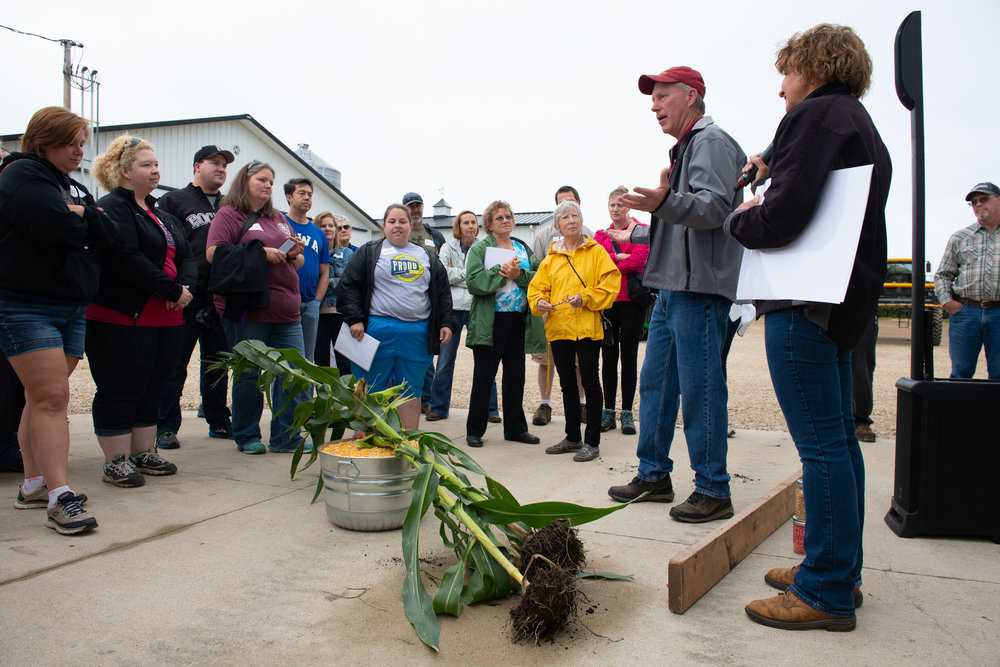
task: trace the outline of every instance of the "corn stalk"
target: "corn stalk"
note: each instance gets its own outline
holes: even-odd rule
[[[293,455],[290,470],[291,477],[315,463],[319,448],[330,439],[340,439],[348,429],[365,435],[356,445],[391,447],[417,469],[411,502],[402,530],[402,547],[406,570],[402,594],[405,613],[421,641],[437,651],[440,631],[437,614],[460,615],[463,606],[510,595],[515,585],[531,586],[514,564],[518,550],[530,529],[543,527],[552,520],[566,519],[577,525],[592,521],[624,507],[591,508],[563,502],[544,502],[521,505],[509,490],[489,475],[470,455],[439,433],[403,429],[396,408],[403,400],[403,385],[370,394],[363,379],[340,375],[337,369],[313,365],[295,350],[271,348],[256,340],[241,341],[218,366],[231,368],[233,373],[259,373],[258,386],[271,405],[269,389],[273,382],[282,382],[290,397],[305,391],[311,398],[296,405],[293,429],[305,428],[315,446],[304,463],[304,442]],[[431,506],[440,522],[439,531],[445,545],[454,550],[459,561],[447,569],[433,598],[429,593],[419,569],[419,522]],[[471,484],[466,471],[485,477],[486,489]],[[318,499],[323,483],[321,474],[312,501]],[[290,400],[271,410],[287,409]]]

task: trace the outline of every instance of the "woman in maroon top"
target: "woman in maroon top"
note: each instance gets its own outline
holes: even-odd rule
[[[160,390],[174,367],[181,343],[182,310],[193,298],[188,287],[196,280],[196,270],[181,223],[168,213],[154,207],[155,199],[150,196],[159,183],[158,163],[153,147],[142,139],[124,135],[112,141],[106,153],[95,160],[94,171],[101,188],[111,191],[97,202],[120,227],[120,234],[111,249],[102,255],[102,270],[99,290],[87,312],[86,352],[97,389],[92,409],[95,431],[106,458],[103,481],[122,487],[135,487],[144,484],[144,475],[173,475],[178,469],[157,454],[155,440]]]
[[[232,347],[242,340],[255,339],[275,348],[293,348],[304,354],[304,344],[299,312],[300,298],[297,269],[303,266],[302,243],[297,240],[286,218],[274,208],[271,197],[275,174],[271,165],[255,160],[237,171],[236,176],[209,228],[206,256],[211,264],[219,246],[225,244],[243,244],[259,240],[266,255],[270,302],[266,308],[227,313],[225,297],[214,296],[216,308],[220,312],[228,344]],[[248,371],[234,379],[232,405],[233,431],[238,450],[247,454],[265,454],[259,423],[263,408],[262,396],[256,385],[257,372]],[[300,393],[284,409],[272,414],[269,448],[273,452],[293,452],[304,439],[292,428],[294,408],[303,397]],[[276,381],[272,389],[272,404],[275,410],[286,402],[287,392]],[[253,214],[260,216],[242,233],[244,223]],[[288,240],[295,244],[287,251],[280,249]]]

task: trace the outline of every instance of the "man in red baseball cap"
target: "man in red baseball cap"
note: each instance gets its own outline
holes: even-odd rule
[[[673,502],[674,496],[670,475],[674,467],[669,455],[680,401],[683,405],[684,431],[695,479],[695,489],[685,502],[670,509],[671,518],[685,522],[705,522],[734,516],[727,471],[728,393],[720,355],[727,327],[728,315],[735,293],[743,249],[722,231],[724,221],[743,199],[733,191],[747,157],[738,144],[705,114],[705,86],[702,74],[686,65],[639,77],[639,91],[652,97],[652,109],[662,131],[678,140],[670,152],[671,167],[663,170],[657,188],[637,188],[620,199],[628,207],[653,213],[649,227],[632,225],[621,231],[605,230],[615,241],[650,244],[643,285],[660,291],[649,324],[646,354],[640,377],[640,425],[637,452],[639,460],[638,474],[629,484],[610,488],[609,495],[620,502],[639,501]]]

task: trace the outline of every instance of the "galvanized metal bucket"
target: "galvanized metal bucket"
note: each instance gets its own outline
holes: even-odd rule
[[[324,482],[324,497],[327,516],[332,523],[343,528],[360,531],[379,531],[396,529],[402,527],[410,503],[416,470],[407,460],[398,456],[365,458],[341,456],[320,451],[321,468]]]

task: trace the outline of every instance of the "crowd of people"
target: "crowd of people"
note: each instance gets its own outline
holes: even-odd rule
[[[727,466],[728,400],[725,357],[736,326],[731,319],[743,249],[784,249],[809,225],[832,170],[873,165],[865,212],[845,299],[839,304],[773,299],[754,304],[766,323],[766,353],[775,392],[803,464],[806,511],[805,559],[795,567],[770,570],[764,580],[783,594],[748,604],[745,611],[755,622],[786,629],[853,630],[861,585],[864,469],[852,403],[852,352],[871,323],[886,266],[885,206],[891,174],[890,156],[860,99],[870,86],[872,65],[864,44],[851,28],[823,24],[792,36],[776,55],[785,110],[768,159],[750,155],[705,112],[706,83],[699,71],[680,65],[637,80],[661,131],[677,140],[655,187],[613,188],[608,197],[609,223],[594,233],[585,225],[576,188],[558,188],[552,221],[536,230],[531,244],[517,237],[512,204],[493,200],[481,216],[465,209],[455,216],[450,240],[424,222],[421,195],[411,192],[383,212],[381,237],[355,248],[348,220],[327,210],[310,217],[313,183],[299,177],[284,184],[287,214],[273,205],[274,167],[256,160],[239,167],[222,195],[234,154],[210,145],[197,150],[191,184],[154,201],[160,176],[154,147],[140,137],[118,136],[95,162],[94,171],[107,194],[99,202],[69,176],[78,168],[90,133],[87,121],[62,108],[46,107],[32,116],[20,148],[0,165],[0,346],[10,365],[0,396],[13,395],[24,475],[15,503],[18,508],[48,508],[48,525],[64,535],[88,532],[98,524],[67,480],[69,375],[86,352],[97,388],[92,411],[95,432],[105,456],[103,481],[127,488],[178,470],[158,450],[179,448],[180,396],[193,346],[201,345],[201,397],[210,437],[231,438],[243,454],[295,451],[304,441],[291,422],[298,401],[276,383],[268,447],[260,434],[263,400],[253,371],[232,379],[231,409],[226,405],[226,375],[207,367],[214,354],[254,338],[366,379],[373,390],[404,383],[407,401],[398,408],[404,428],[449,418],[456,360],[463,326],[474,363],[464,443],[482,448],[488,422],[502,423],[504,440],[537,446],[523,406],[527,355],[536,363],[541,400],[531,424],[551,421],[551,391],[557,375],[565,414],[564,438],[544,450],[582,463],[599,457],[602,431],[637,434],[638,472],[632,480],[607,491],[616,502],[674,502],[671,450],[679,410],[694,481],[688,497],[668,511],[677,522],[705,523],[734,516]],[[963,329],[951,342],[956,376],[970,375],[985,341],[991,379],[996,379],[991,311],[998,303],[996,275],[966,261],[973,249],[996,247],[1000,188],[983,182],[967,195],[979,222],[952,239],[939,275],[938,296]],[[331,350],[342,329],[355,339],[371,336],[382,342],[368,368]],[[771,181],[765,197],[744,198],[737,180],[753,171]],[[648,337],[642,369],[638,367],[639,339],[648,315]],[[630,217],[632,209],[652,214],[648,226]]]

